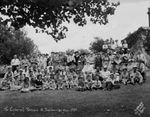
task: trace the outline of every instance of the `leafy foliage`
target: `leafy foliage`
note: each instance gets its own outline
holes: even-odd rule
[[[104,40],[102,38],[96,37],[95,38],[94,43],[93,41],[90,45],[90,48],[89,49],[94,52],[99,52],[103,51],[103,48],[102,47],[104,43]]]
[[[66,49],[66,54],[68,55],[72,54],[70,55],[74,54],[75,50],[73,49],[68,49],[67,51]]]
[[[12,59],[15,54],[20,56],[25,55],[30,55],[34,52],[36,51],[37,53],[38,49],[37,47],[34,43],[30,38],[26,37],[26,35],[23,31],[17,30],[17,31],[12,29],[10,30],[6,24],[6,26],[1,23],[0,24],[0,62],[4,64],[10,64],[11,59]]]
[[[147,30],[146,33],[146,37],[144,41],[143,46],[145,47],[145,51],[150,55],[150,30]]]
[[[10,18],[8,18],[2,21],[6,22],[4,23],[11,22],[11,25],[18,29],[26,25],[27,24],[36,28],[36,32],[39,33],[39,32],[46,33],[51,36],[57,41],[66,37],[65,32],[69,30],[68,29],[67,27],[63,25],[63,22],[70,22],[70,20],[73,20],[76,25],[83,26],[87,24],[86,16],[90,17],[90,21],[94,23],[104,24],[104,25],[108,23],[108,15],[113,15],[116,9],[116,8],[119,4],[119,2],[117,3],[111,3],[106,0],[1,0],[1,4],[0,9],[1,14],[8,16]]]
[[[90,51],[86,49],[79,49],[78,51],[82,56],[82,54],[86,54],[90,53]]]

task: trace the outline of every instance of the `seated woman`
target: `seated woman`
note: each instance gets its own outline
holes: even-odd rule
[[[35,80],[35,87],[38,89],[42,89],[43,87],[43,79],[42,74],[40,74],[36,77],[38,78]]]
[[[20,68],[18,76],[14,77],[13,86],[12,84],[11,90],[20,90],[22,87],[22,83],[23,83],[25,78],[25,74],[23,74],[23,70],[21,69]]]
[[[101,80],[100,82],[101,77],[97,74],[96,76],[95,74],[95,80],[93,82],[92,89],[96,90],[101,89],[103,89],[102,86]]]
[[[5,74],[3,79],[2,79],[0,88],[1,90],[5,90],[10,89],[13,83],[14,79],[14,74],[13,74],[11,66],[8,66],[7,70],[8,68],[8,70]]]
[[[22,84],[22,89],[19,91],[22,93],[26,93],[32,91],[33,88],[31,88],[30,81],[29,77],[25,77],[24,82]]]

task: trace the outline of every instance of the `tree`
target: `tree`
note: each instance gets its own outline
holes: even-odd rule
[[[94,40],[95,38],[94,42],[93,42],[90,44],[90,48],[89,49],[94,52],[99,52],[103,51],[102,47],[104,43],[104,40],[103,39],[99,37],[95,37]]]
[[[14,26],[16,30],[17,29],[21,28],[27,24],[34,27],[35,28],[37,33],[39,32],[46,33],[51,36],[57,41],[66,37],[65,32],[69,30],[68,29],[67,27],[63,25],[63,22],[70,22],[70,20],[73,20],[75,24],[80,25],[78,26],[83,26],[87,24],[87,21],[86,16],[90,17],[90,21],[94,23],[94,24],[98,23],[101,24],[99,25],[104,24],[104,25],[108,23],[108,17],[109,15],[113,15],[116,9],[116,7],[121,3],[111,3],[106,0],[1,0],[1,2],[0,11],[2,15],[8,16],[8,18],[3,20],[3,22],[8,23],[6,22],[11,22],[11,26]]]
[[[146,52],[150,55],[150,30],[148,28],[146,31],[146,34],[144,38],[145,38],[144,42],[143,43],[143,47],[144,47]]]
[[[10,31],[7,25],[2,25],[4,24],[0,23],[0,57],[1,63],[6,64],[10,64],[11,59],[12,59],[15,54],[20,56],[25,55],[30,55],[34,52],[39,50],[38,49],[36,45],[34,43],[30,38],[26,37],[26,35],[23,31],[17,30],[18,31],[11,29]]]
[[[85,49],[80,49],[77,51],[81,54],[86,54],[90,53],[89,50]]]
[[[67,52],[66,53],[67,55],[74,54],[75,50],[73,49],[69,49],[65,51]]]

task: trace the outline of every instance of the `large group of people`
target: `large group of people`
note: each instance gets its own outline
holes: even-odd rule
[[[28,56],[18,57],[15,54],[14,57],[11,61],[11,65],[7,67],[7,70],[1,82],[0,86],[0,90],[13,90],[23,92],[30,92],[38,90],[57,90],[70,89],[74,89],[78,91],[95,90],[108,90],[119,89],[123,83],[125,85],[130,84],[134,85],[137,83],[141,86],[146,80],[146,76],[145,72],[146,68],[145,66],[146,62],[144,55],[139,51],[138,55],[133,54],[129,48],[128,50],[128,45],[125,40],[120,47],[115,43],[117,42],[113,41],[110,43],[105,42],[103,46],[103,51],[101,52],[80,53],[79,50],[73,53],[55,52],[51,52],[50,56],[47,54],[43,54]]]

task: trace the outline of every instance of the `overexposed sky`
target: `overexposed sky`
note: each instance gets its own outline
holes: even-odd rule
[[[38,33],[40,34],[35,33],[35,31],[32,27],[26,26],[25,28],[27,32],[29,37],[34,40],[35,44],[38,45],[40,51],[44,53],[49,53],[52,51],[64,51],[68,49],[75,49],[75,50],[83,48],[84,49],[88,49],[91,42],[94,41],[94,37],[99,36],[97,37],[101,37],[104,39],[111,38],[121,40],[125,38],[130,31],[131,33],[139,28],[139,27],[144,26],[148,26],[148,14],[147,16],[148,7],[150,7],[150,0],[108,0],[112,2],[120,1],[121,5],[117,7],[115,14],[109,17],[109,23],[105,25],[93,24],[90,21],[86,26],[82,27],[78,27],[80,26],[74,24],[74,23],[67,24],[69,30],[67,33],[67,38],[64,39],[56,43],[53,38],[49,35]]]

